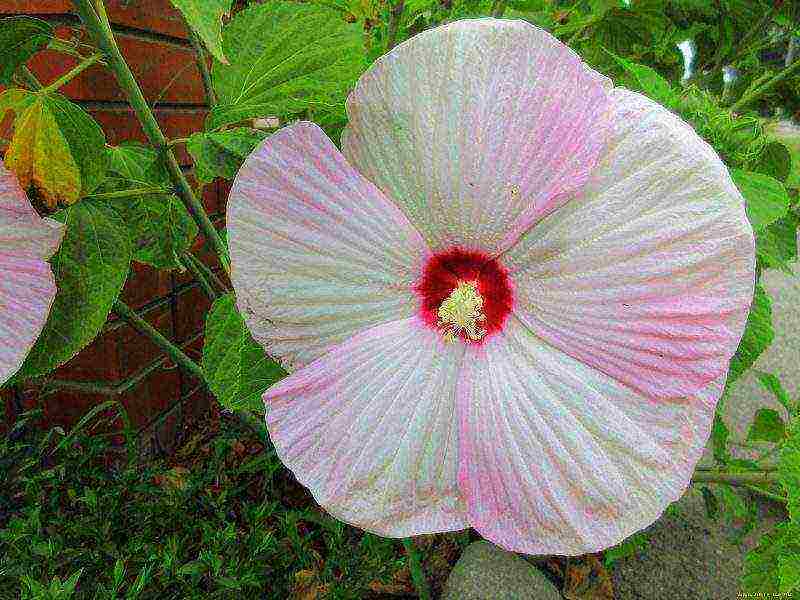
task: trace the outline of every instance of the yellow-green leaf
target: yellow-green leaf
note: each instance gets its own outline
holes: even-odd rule
[[[26,190],[32,183],[50,208],[54,208],[60,203],[68,205],[74,203],[79,198],[81,190],[81,179],[80,172],[71,152],[70,147],[48,105],[44,101],[41,96],[21,111],[15,121],[14,133],[5,158],[6,166],[15,173],[22,187]]]
[[[222,50],[222,16],[230,13],[233,0],[172,0],[173,5],[181,12],[189,25],[199,36],[207,48],[215,58],[225,64],[229,64]]]

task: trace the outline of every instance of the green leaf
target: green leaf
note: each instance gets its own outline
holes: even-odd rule
[[[706,486],[702,486],[701,491],[704,501],[707,517],[712,520],[716,520],[719,513],[719,502],[711,489]]]
[[[777,180],[767,175],[736,169],[730,169],[731,175],[746,201],[747,213],[755,232],[759,232],[770,224],[785,216],[789,207],[789,197],[783,185]]]
[[[781,573],[781,564],[794,557],[800,556],[800,523],[790,521],[778,524],[772,531],[763,535],[757,546],[746,555],[745,559],[741,584],[743,591],[750,593],[775,594],[784,590],[791,572]]]
[[[322,106],[344,114],[344,102],[347,94],[365,67],[362,33],[358,25],[345,22],[341,13],[321,6],[274,1],[253,6],[239,13],[223,30],[223,47],[231,65],[214,63],[212,73],[213,82],[219,101],[207,118],[206,129],[210,130],[255,117],[295,115],[309,108]]]
[[[727,383],[731,384],[740,377],[743,372],[750,368],[757,358],[772,342],[774,338],[774,330],[772,324],[772,314],[770,298],[760,284],[756,284],[753,301],[742,338],[736,352],[731,360]]]
[[[775,397],[786,409],[791,415],[798,409],[793,406],[788,393],[783,387],[781,382],[778,377],[773,374],[758,370],[753,371],[761,385]]]
[[[265,137],[264,133],[257,130],[245,128],[237,128],[220,132],[204,132],[192,134],[187,143],[187,149],[194,161],[196,178],[203,184],[212,182],[215,178],[233,179],[241,166],[244,160]]]
[[[621,559],[636,555],[638,551],[647,547],[649,543],[649,535],[642,530],[630,536],[616,546],[605,550],[603,554],[604,558],[604,566],[608,568]]]
[[[757,235],[756,242],[756,254],[763,267],[780,269],[788,275],[794,275],[789,264],[797,260],[797,232],[800,221],[797,214],[789,212],[786,216],[770,224]]]
[[[758,410],[754,416],[754,419],[748,431],[746,441],[764,441],[778,443],[785,437],[785,425],[782,418],[776,410],[762,408]]]
[[[267,356],[263,349],[252,337],[247,329],[243,319],[237,311],[233,294],[228,294],[216,300],[207,316],[202,366],[207,375],[210,388],[223,406],[232,410],[252,410],[260,412],[264,411],[261,396],[266,389],[287,374],[279,364]]]
[[[206,47],[216,59],[226,64],[228,63],[222,49],[222,17],[230,13],[233,0],[171,0],[173,5],[180,11],[188,23],[203,41]]]
[[[753,165],[752,170],[772,177],[782,183],[786,182],[792,167],[792,157],[789,149],[782,143],[773,141],[766,144],[762,153],[757,162]]]
[[[669,82],[653,69],[648,66],[632,62],[606,50],[619,64],[628,75],[626,85],[632,89],[640,91],[652,99],[668,107],[673,107],[678,101],[678,97]]]
[[[128,226],[133,244],[134,254],[133,259],[160,269],[184,269],[179,255],[190,248],[198,233],[197,225],[182,203],[174,194],[144,194],[110,200],[110,204],[116,208]],[[103,188],[103,192],[134,191],[139,188],[158,187],[169,189],[171,185],[167,171],[155,150],[135,143],[125,143],[108,150],[111,160],[108,179]]]
[[[800,522],[800,417],[794,416],[790,422],[788,438],[781,448],[778,466],[778,472],[779,480],[787,495],[787,509],[791,519],[796,522]]]
[[[714,458],[720,462],[725,462],[729,456],[729,452],[727,442],[729,435],[729,430],[722,419],[720,413],[722,408],[718,407],[714,417],[711,434],[712,447]]]
[[[67,224],[61,248],[51,261],[58,290],[47,322],[42,333],[16,377],[20,380],[48,373],[74,356],[97,336],[105,322],[113,304],[120,292],[128,275],[132,252],[131,241],[124,223],[118,213],[102,201],[84,200],[57,213],[53,217]]]
[[[779,594],[788,594],[793,591],[800,590],[800,554],[792,554],[778,557]]]
[[[54,33],[53,26],[42,20],[27,16],[14,16],[0,19],[0,61],[0,85],[8,85],[14,73],[37,52],[47,46]]]

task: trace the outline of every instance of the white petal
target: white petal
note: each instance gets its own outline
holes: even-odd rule
[[[341,141],[348,160],[393,199],[421,232],[432,249],[439,250],[455,244],[492,252],[508,247],[532,223],[554,209],[585,182],[596,161],[605,136],[608,80],[581,63],[579,56],[548,33],[524,21],[486,18],[453,22],[418,34],[379,59],[361,78],[346,104],[350,121]]]
[[[458,444],[454,403],[454,386],[464,347],[460,344],[445,345],[438,334],[413,317],[363,331],[272,387],[264,394],[269,432],[280,459],[312,493],[319,504],[338,519],[384,536],[399,537],[467,528],[456,480]]]
[[[679,118],[643,96],[617,88],[611,93],[613,129],[600,163],[581,194],[540,222],[503,257],[518,290],[514,312],[538,335],[561,350],[646,395],[663,398],[688,396],[724,374],[740,339],[753,295],[755,258],[753,233],[747,220],[743,200],[718,156]]]
[[[321,129],[312,123],[299,122],[270,136],[246,161],[236,179],[229,198],[227,223],[232,264],[232,279],[239,307],[252,333],[273,354],[283,359],[289,369],[304,365],[321,355],[327,348],[372,325],[409,316],[419,304],[411,288],[428,254],[424,241],[398,209],[346,162]]]
[[[469,523],[487,539],[507,549],[532,554],[577,555],[597,551],[613,545],[655,521],[669,504],[682,496],[705,445],[724,378],[713,383],[696,396],[677,402],[657,401],[637,393],[536,338],[517,318],[511,317],[505,330],[465,357],[457,388],[457,410],[460,422],[459,485],[467,498]]]

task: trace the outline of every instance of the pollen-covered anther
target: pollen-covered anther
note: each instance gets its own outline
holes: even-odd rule
[[[466,340],[478,341],[486,334],[485,330],[478,327],[478,322],[486,319],[482,311],[484,301],[478,290],[478,285],[476,281],[460,281],[451,293],[441,304],[437,313],[439,319],[437,324],[441,329],[446,342],[454,342],[463,331]]]

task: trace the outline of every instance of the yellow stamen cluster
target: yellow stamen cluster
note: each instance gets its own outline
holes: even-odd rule
[[[462,281],[442,303],[437,312],[439,319],[437,324],[442,330],[446,342],[455,342],[459,334],[463,331],[468,338],[474,341],[481,339],[486,332],[478,327],[478,322],[486,318],[482,311],[483,299],[478,290],[477,282],[473,281],[466,282]]]

